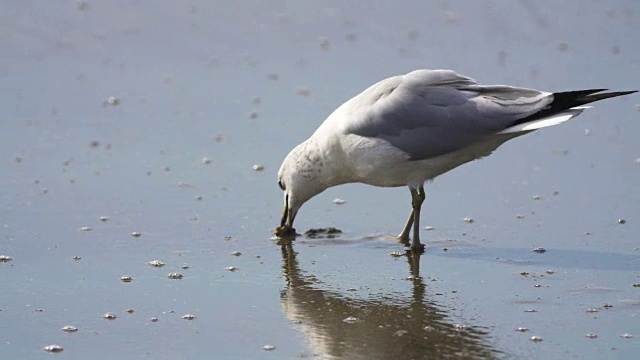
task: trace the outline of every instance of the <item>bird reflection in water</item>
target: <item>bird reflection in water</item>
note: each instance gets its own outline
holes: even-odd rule
[[[430,299],[435,295],[426,293],[428,289],[419,273],[421,253],[407,251],[406,255],[411,274],[412,290],[409,297],[394,294],[363,299],[357,299],[333,290],[324,289],[314,276],[308,275],[301,270],[292,243],[293,238],[281,237],[278,241],[283,255],[283,270],[286,286],[281,293],[281,303],[286,316],[297,325],[307,340],[312,355],[322,358],[367,359],[403,359],[478,358],[487,359],[504,357],[503,353],[491,347],[490,336],[486,329],[480,327],[456,324],[449,318],[448,309]]]

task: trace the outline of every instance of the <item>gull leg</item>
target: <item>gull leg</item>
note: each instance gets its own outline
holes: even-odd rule
[[[409,242],[409,234],[412,228],[413,223],[414,219],[414,215],[413,210],[412,210],[407,221],[407,222],[402,231],[398,236],[399,241],[403,243],[404,244],[408,244]]]
[[[419,236],[420,228],[420,213],[422,204],[425,199],[425,192],[423,186],[420,186],[416,189],[410,188],[412,198],[413,216],[413,240],[411,246],[411,250],[415,252],[423,253],[425,250],[425,246],[421,244]]]

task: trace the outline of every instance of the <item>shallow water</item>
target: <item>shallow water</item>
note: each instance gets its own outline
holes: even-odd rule
[[[157,1],[150,4],[134,1],[87,2],[53,1],[36,4],[9,0],[0,16],[0,62],[3,126],[0,136],[0,254],[12,258],[0,264],[0,354],[9,360],[53,357],[42,348],[55,343],[65,348],[58,356],[71,359],[149,358],[164,359],[221,358],[491,358],[633,358],[640,349],[640,243],[640,142],[640,98],[636,95],[602,102],[570,123],[524,136],[502,146],[490,157],[463,166],[428,184],[422,224],[435,227],[422,233],[428,252],[420,257],[406,256],[394,237],[410,212],[408,190],[349,185],[330,189],[304,206],[297,218],[298,231],[332,225],[344,231],[338,238],[277,241],[271,237],[280,215],[282,196],[276,184],[276,171],[289,149],[306,138],[337,105],[381,78],[422,67],[455,69],[484,83],[503,83],[552,90],[600,87],[622,90],[640,87],[640,6],[634,1],[575,3],[538,2],[458,4],[453,2],[361,5],[326,2],[323,7],[272,1],[237,6]],[[75,333],[61,330],[66,324],[79,328]],[[162,268],[147,264],[155,259],[166,263]],[[113,321],[102,318],[108,311],[118,315]],[[180,273],[183,279],[168,279],[169,273]]]

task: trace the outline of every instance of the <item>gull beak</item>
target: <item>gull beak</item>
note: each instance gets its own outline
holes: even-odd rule
[[[285,197],[284,206],[280,226],[276,230],[276,235],[279,236],[295,235],[296,233],[294,228],[292,227],[297,211],[294,211],[289,205],[289,199],[288,194],[285,193]]]
[[[288,198],[289,197],[285,196],[285,202],[284,206],[281,220],[280,227],[284,227],[288,217],[288,208],[289,210],[288,202]]]

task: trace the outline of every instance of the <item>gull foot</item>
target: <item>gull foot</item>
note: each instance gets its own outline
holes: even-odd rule
[[[407,248],[409,248],[405,251],[410,251],[414,253],[423,254],[424,254],[426,250],[425,245],[421,243],[417,244],[418,245],[414,244],[409,240],[404,240],[400,239],[400,242]]]
[[[422,254],[424,254],[426,250],[425,249],[425,245],[423,244],[412,244],[410,248],[412,252]]]
[[[294,236],[297,234],[295,228],[286,225],[284,226],[278,226],[275,230],[275,235],[279,237],[288,236]]]

